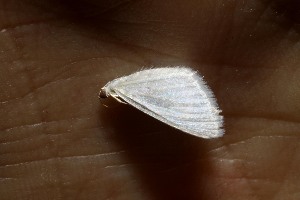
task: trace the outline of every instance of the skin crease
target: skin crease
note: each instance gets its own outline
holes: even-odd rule
[[[114,1],[88,0],[84,1],[16,0],[8,1],[0,0],[0,119],[0,191],[1,199],[193,199],[300,199],[300,114],[300,69],[300,25],[299,6],[296,1],[265,0],[225,1],[216,0],[164,1]],[[99,89],[112,79],[138,71],[143,67],[187,65],[197,70],[202,74],[214,92],[225,119],[225,136],[219,139],[207,140],[190,136],[165,125],[127,105],[98,100]]]

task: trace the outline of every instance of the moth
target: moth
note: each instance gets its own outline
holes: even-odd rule
[[[223,125],[223,116],[220,115],[221,110],[219,109],[215,98],[211,90],[204,81],[202,77],[195,71],[186,67],[166,67],[162,68],[157,68],[140,71],[127,76],[121,77],[108,82],[99,92],[99,97],[102,98],[112,97],[121,103],[128,104],[153,117],[165,123],[186,133],[203,138],[215,138],[220,137],[224,134]]]

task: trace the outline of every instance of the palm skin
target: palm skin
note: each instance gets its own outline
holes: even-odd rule
[[[1,199],[201,199],[299,199],[300,183],[300,142],[300,103],[300,85],[299,6],[296,1],[234,1],[158,1],[97,1],[93,0],[77,1],[8,1],[0,0],[1,13],[0,24],[0,76],[0,110],[1,114],[0,127],[0,172],[1,178],[0,189]],[[203,75],[215,94],[225,119],[225,136],[219,139],[205,140],[184,134],[161,123],[127,105],[103,106],[97,97],[100,88],[112,79],[135,72],[143,67],[185,65],[197,70]]]

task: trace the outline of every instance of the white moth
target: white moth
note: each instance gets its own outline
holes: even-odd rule
[[[159,68],[140,71],[127,76],[121,77],[109,82],[100,90],[99,97],[104,98],[111,96],[118,101],[122,103],[127,103],[149,115],[163,122],[184,132],[203,138],[214,138],[222,136],[224,132],[222,128],[223,121],[223,117],[219,115],[220,112],[213,94],[201,77],[197,73],[197,72],[185,67],[176,67],[172,68]]]

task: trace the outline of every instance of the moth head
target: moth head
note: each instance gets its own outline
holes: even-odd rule
[[[106,87],[102,87],[104,88],[101,88],[98,96],[100,97],[98,98],[106,98],[110,96],[108,91]]]

